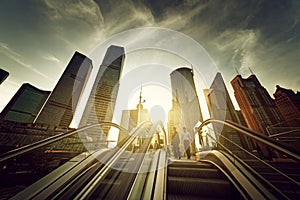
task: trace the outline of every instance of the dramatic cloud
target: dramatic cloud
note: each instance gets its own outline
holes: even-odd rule
[[[1,42],[0,47],[1,65],[7,66],[8,70],[21,74],[10,74],[17,77],[23,76],[32,81],[31,71],[40,75],[35,81],[47,89],[51,89],[55,84],[75,50],[88,54],[100,43],[105,41],[114,34],[134,28],[143,27],[159,27],[171,29],[184,33],[194,39],[205,48],[218,66],[232,95],[232,90],[229,82],[235,75],[235,67],[244,77],[250,74],[248,67],[250,67],[270,93],[274,92],[276,84],[299,91],[300,75],[299,69],[300,59],[299,55],[300,37],[300,0],[254,0],[250,1],[230,0],[150,0],[140,1],[134,0],[130,1],[116,0],[112,1],[102,0],[44,0],[40,1],[32,0],[10,0],[2,3],[0,10]],[[24,70],[14,71],[12,61],[19,66],[23,66]],[[55,80],[46,83],[42,78],[45,74]]]
[[[18,64],[24,67],[40,76],[41,76],[49,80],[53,80],[50,77],[41,72],[35,68],[30,64],[27,63],[23,61],[23,59],[21,55],[10,48],[7,44],[0,42],[0,53],[2,53],[9,58]]]

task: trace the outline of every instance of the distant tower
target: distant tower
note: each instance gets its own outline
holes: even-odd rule
[[[80,123],[80,127],[89,124],[94,124],[103,121],[111,122],[113,117],[117,96],[119,88],[119,82],[125,58],[124,48],[122,47],[112,45],[109,47],[101,64],[94,84],[82,117]],[[94,136],[99,139],[99,128],[94,130],[90,130],[88,134],[95,134]],[[107,135],[109,131],[110,127],[103,127],[104,134]],[[93,135],[89,137],[94,138]]]
[[[275,103],[283,117],[287,125],[291,127],[300,127],[300,94],[299,92],[295,93],[290,89],[286,89],[281,87],[278,85],[275,87],[277,88],[274,94],[273,95],[275,98]]]
[[[140,122],[145,121],[151,121],[151,118],[148,109],[144,109],[142,103],[145,101],[143,100],[142,99],[142,87],[141,90],[139,98],[139,102],[136,107],[136,109],[128,110],[123,110],[122,112],[121,123],[120,125],[130,131],[140,123]],[[121,132],[119,134],[118,142],[119,142],[126,137],[126,134]]]
[[[87,57],[79,52],[75,52],[73,56],[62,75],[46,102],[39,114],[35,120],[35,123],[52,125],[53,126],[69,127],[70,124],[73,118],[73,114],[81,96],[89,76],[92,68],[92,61]]]
[[[10,74],[6,71],[0,68],[0,85],[9,75]]]
[[[224,121],[229,120],[239,124],[239,117],[235,109],[231,100],[223,79],[221,73],[217,73],[215,78],[212,83],[209,89],[205,89],[204,92],[210,115],[210,119],[211,118]],[[216,138],[222,140],[219,136],[221,134],[236,143],[249,149],[249,145],[246,139],[241,135],[239,133],[228,127],[220,124],[213,124],[214,129],[216,134]],[[237,149],[234,145],[233,148]],[[223,142],[227,142],[224,139]]]
[[[172,99],[172,107],[168,113],[168,142],[171,143],[171,142],[174,138],[176,136],[174,132],[172,131],[174,130],[173,127],[175,127],[177,131],[179,131],[181,126],[182,118],[181,110],[178,101],[176,99]]]
[[[19,89],[3,110],[0,115],[0,119],[3,120],[13,121],[17,122],[26,123],[33,123],[34,120],[50,93],[50,91],[44,91],[37,88],[33,86],[28,83],[24,83]]]
[[[240,108],[243,115],[249,128],[266,135],[268,135],[266,127],[272,125],[284,122],[274,102],[274,100],[270,96],[265,88],[261,85],[256,76],[253,74],[246,79],[242,79],[241,75],[237,75],[231,82],[233,87],[235,96]]]
[[[194,138],[194,127],[198,121],[203,121],[199,101],[197,94],[193,77],[194,75],[191,68],[182,67],[184,68],[179,68],[175,70],[170,74],[173,99],[176,100],[180,109],[180,114],[183,116],[176,120],[181,120],[179,127],[176,127],[178,131],[182,131],[182,127],[186,127],[188,131],[192,134],[192,138]],[[192,151],[195,151],[195,144],[193,141],[192,146]],[[173,106],[173,108],[177,106]]]

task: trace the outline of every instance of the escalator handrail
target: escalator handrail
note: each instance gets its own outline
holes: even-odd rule
[[[257,160],[270,168],[279,174],[287,179],[291,182],[292,182],[297,185],[300,186],[300,183],[287,175],[281,171],[271,165],[258,157],[249,152],[245,149],[240,146],[227,138],[222,135],[220,135],[221,137],[234,145],[240,149],[244,152],[253,157]],[[242,163],[244,163],[244,161],[237,156],[235,155],[227,148],[221,143],[218,142],[218,144],[222,146],[228,153],[232,154],[232,156],[236,159],[237,159]],[[212,137],[209,133],[209,136],[212,140]],[[245,162],[244,166],[248,165]],[[249,166],[247,166],[247,168],[252,168]],[[261,179],[264,179],[262,176]],[[268,182],[267,180],[264,181]]]
[[[279,151],[284,153],[293,158],[299,161],[300,161],[300,152],[295,149],[289,145],[281,143],[275,140],[257,132],[250,129],[239,124],[226,120],[225,121],[213,119],[208,119],[204,121],[203,121],[201,125],[197,128],[197,132],[200,133],[200,130],[206,125],[210,123],[219,123],[225,125],[234,129],[247,136],[267,145]]]
[[[100,123],[91,124],[81,127],[75,130],[73,130],[53,136],[50,137],[39,141],[32,144],[26,145],[21,147],[7,152],[1,155],[0,156],[0,163],[7,160],[18,156],[34,150],[48,145],[66,138],[76,134],[76,133],[90,129],[100,125],[101,126],[109,125],[115,127],[124,132],[128,133],[128,130],[122,127],[117,124],[110,122],[98,122]]]
[[[74,158],[76,160],[72,161],[72,159],[68,162],[65,164],[71,163],[72,167],[73,168],[66,170],[68,171],[64,171],[64,165],[57,169],[52,172],[25,189],[19,193],[14,197],[12,198],[16,199],[37,198],[37,199],[41,198],[45,198],[45,196],[51,195],[56,192],[58,188],[59,188],[63,185],[68,185],[72,180],[73,179],[69,179],[75,176],[70,176],[70,174],[77,174],[81,171],[98,157],[100,153],[101,153],[107,150],[108,149],[101,149],[95,152],[92,152],[85,158],[79,161],[76,159],[78,156]],[[134,135],[138,128],[131,131],[129,134]],[[138,125],[143,126],[145,125],[145,124],[150,122],[144,122]],[[131,138],[129,137],[128,136],[127,140]]]
[[[120,147],[118,147],[118,150],[109,158],[105,164],[93,178],[89,183],[87,183],[85,187],[81,190],[79,194],[78,193],[74,199],[85,199],[89,197],[91,195],[99,181],[102,180],[119,158],[121,155],[129,146],[138,136],[139,132],[140,129],[149,124],[153,124],[149,121],[143,121],[134,129],[130,132],[129,136],[124,144]]]
[[[266,179],[250,166],[240,158],[236,155],[231,152],[228,148],[211,136],[211,134],[208,134],[208,136],[222,147],[227,153],[223,152],[222,152],[225,156],[229,157],[227,158],[233,162],[233,163],[241,166],[241,165],[245,168],[252,174],[259,178],[261,180],[268,186],[274,190],[272,191],[274,191],[284,199],[289,199],[283,192]],[[249,155],[253,157],[257,160],[261,162],[270,168],[275,171],[279,174],[295,184],[299,186],[300,184],[300,183],[295,180],[282,172],[271,165],[267,163],[251,153],[246,150],[240,146],[222,135],[219,136],[221,137],[232,144],[236,146],[241,150]],[[249,172],[245,172],[246,177],[248,173]]]
[[[67,162],[66,163],[40,179],[14,196],[10,199],[12,200],[25,199],[32,199],[36,197],[38,198],[39,195],[43,195],[41,194],[48,191],[45,190],[55,190],[55,191],[63,185],[65,185],[60,183],[61,180],[65,183],[70,181],[65,179],[65,177],[69,177],[78,176],[77,174],[84,170],[88,165],[89,167],[89,163],[92,163],[95,158],[96,157],[107,151],[109,149],[102,149],[87,155],[87,151],[79,155]],[[71,165],[70,167],[66,168],[67,165]]]
[[[241,186],[248,196],[252,199],[276,199],[276,197],[271,193],[261,184],[250,174],[244,175],[245,171],[241,165],[240,164],[238,169],[237,165],[238,166],[237,164],[232,162],[229,158],[219,151],[214,150],[210,150],[207,155],[212,155],[216,157],[228,170],[234,178]],[[207,159],[205,160],[205,156],[203,161],[209,161],[215,164],[214,162]],[[224,174],[228,176],[227,172]],[[236,183],[233,184],[236,185]]]
[[[151,165],[149,167],[149,171],[146,176],[152,176],[152,179],[148,177],[147,178],[145,183],[144,184],[144,190],[142,195],[144,200],[146,198],[155,199],[163,199],[158,197],[163,197],[164,195],[165,188],[166,178],[165,168],[167,160],[166,157],[167,153],[165,148],[162,149],[160,149],[156,150],[152,159]],[[152,126],[150,132],[149,130],[149,134],[152,138],[159,127],[161,128],[161,129],[164,133],[165,140],[163,141],[166,141],[166,132],[164,128],[163,124],[160,120]],[[133,196],[132,195],[134,188],[136,184],[140,184],[137,180],[138,176],[136,178],[130,192],[128,199],[132,198]],[[162,187],[158,187],[157,184],[161,184],[164,186]],[[149,180],[151,180],[154,179],[150,184]],[[134,197],[135,200],[138,197]],[[141,164],[140,168],[140,170],[142,166]],[[161,181],[156,181],[159,179]],[[140,171],[137,173],[140,174]],[[143,165],[144,161],[142,161]],[[152,183],[155,182],[154,184]]]

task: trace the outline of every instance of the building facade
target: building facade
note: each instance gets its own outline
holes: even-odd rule
[[[121,119],[121,123],[120,125],[129,131],[130,131],[138,124],[138,120],[139,122],[144,121],[151,121],[151,118],[148,109],[143,109],[143,107],[142,107],[138,109],[127,110],[123,110],[122,113]],[[126,134],[121,132],[119,133],[118,142],[119,142],[126,137]]]
[[[283,122],[281,115],[278,110],[273,99],[272,99],[267,91],[260,83],[256,76],[252,74],[246,79],[242,78],[241,75],[237,75],[231,82],[234,92],[235,96],[240,108],[243,115],[249,128],[266,135],[269,135],[266,128],[269,126]]]
[[[33,123],[33,122],[46,100],[50,93],[50,91],[44,91],[37,88],[28,83],[24,83],[19,89],[0,114],[0,119],[3,120],[18,122],[23,123]]]
[[[167,124],[168,128],[168,143],[172,143],[170,142],[176,137],[176,133],[173,132],[173,127],[175,127],[177,131],[178,131],[181,126],[182,118],[182,116],[178,101],[175,99],[173,99],[172,102],[172,107],[168,113],[168,120]]]
[[[237,123],[241,123],[238,116],[237,112],[234,107],[226,87],[223,79],[221,73],[217,73],[209,89],[205,89],[204,92],[210,116],[210,118],[219,120],[224,121],[228,120]],[[226,144],[226,146],[232,150],[239,150],[239,148],[232,144],[227,142],[223,137],[225,137],[234,142],[234,143],[247,149],[249,149],[250,145],[245,137],[238,132],[227,126],[218,123],[214,123],[213,126],[216,140],[218,140],[222,143]]]
[[[170,74],[172,93],[173,97],[172,96],[173,102],[179,105],[173,105],[174,111],[178,113],[173,113],[174,118],[170,120],[169,124],[173,123],[178,125],[176,128],[178,132],[181,132],[183,127],[186,127],[192,138],[194,138],[194,127],[198,121],[203,121],[198,97],[195,86],[193,70],[191,68],[183,67],[184,68],[179,68],[175,70]],[[192,144],[192,151],[195,151],[195,141]],[[179,109],[175,110],[176,106],[180,107]],[[169,131],[173,130],[170,126]]]
[[[75,110],[83,92],[91,71],[92,69],[92,61],[87,57],[79,52],[75,52],[69,63],[66,68],[59,80],[54,89],[51,93],[45,104],[36,118],[35,123],[43,124],[47,124],[52,126],[69,127],[74,115]]]
[[[102,121],[111,122],[113,117],[117,96],[119,88],[119,82],[125,58],[125,52],[123,47],[116,46],[112,45],[108,49],[101,64],[95,81],[80,122],[80,127],[89,124],[97,124]],[[91,143],[95,143],[101,144],[105,139],[111,127],[107,126],[105,127],[97,127],[93,130],[90,130],[87,137],[90,137],[92,142]]]
[[[6,71],[0,68],[0,84],[9,76],[9,72]]]
[[[275,93],[273,95],[275,99],[275,103],[279,111],[283,117],[287,126],[292,127],[300,127],[300,92],[294,93],[291,89],[287,89],[283,88],[278,85],[277,84]]]

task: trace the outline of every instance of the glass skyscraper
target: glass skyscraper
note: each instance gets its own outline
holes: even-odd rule
[[[53,125],[51,126],[69,127],[73,117],[74,112],[79,101],[88,79],[92,68],[92,61],[87,57],[79,52],[75,52],[73,56],[62,75],[46,102],[39,114],[35,120],[35,123]]]
[[[172,116],[174,121],[171,123],[169,119],[169,124],[174,124],[179,132],[181,131],[183,127],[186,127],[188,131],[194,139],[194,127],[198,121],[203,121],[202,117],[202,113],[200,108],[199,101],[195,86],[194,79],[194,74],[191,68],[182,67],[184,68],[179,68],[173,71],[170,75],[172,92],[173,96],[173,109],[178,110],[176,111],[180,113],[173,113]],[[195,144],[193,141],[192,146],[192,151],[195,151]],[[180,109],[175,109],[176,106]]]
[[[108,122],[112,121],[116,101],[119,88],[119,82],[124,62],[125,56],[124,48],[122,47],[112,45],[108,49],[101,64],[95,81],[93,86],[80,122],[80,127],[90,124],[96,124],[103,121]],[[93,146],[93,144],[100,145],[105,139],[111,127],[107,126],[102,128],[101,127],[97,127],[93,129],[89,129],[86,136],[90,142],[91,145]],[[87,147],[89,148],[93,148],[95,147]]]
[[[217,73],[209,89],[204,89],[204,92],[209,112],[210,118],[223,121],[228,120],[237,123],[241,123],[239,118],[243,116],[238,115],[234,107],[226,87],[223,79],[221,73]],[[217,123],[213,123],[213,126],[217,141],[218,140],[224,144],[232,150],[239,150],[238,148],[225,140],[221,137],[219,137],[220,134],[234,142],[239,145],[245,148],[250,149],[251,143],[250,145],[244,136],[239,133],[231,128]]]
[[[32,123],[42,107],[50,93],[50,91],[44,91],[37,88],[33,86],[28,83],[24,83],[19,89],[3,110],[0,115],[0,119],[3,120],[19,122],[24,123]]]

